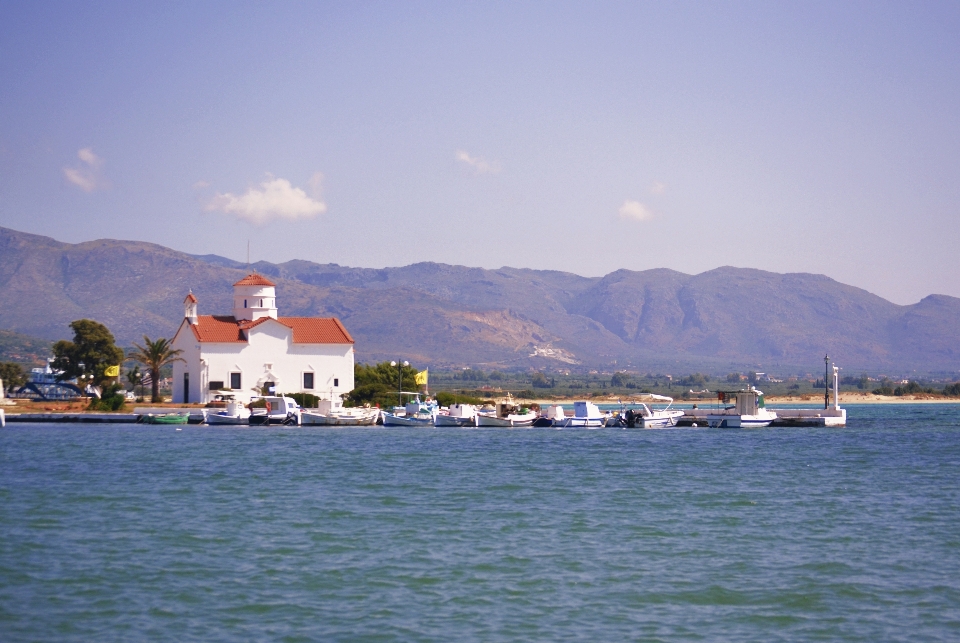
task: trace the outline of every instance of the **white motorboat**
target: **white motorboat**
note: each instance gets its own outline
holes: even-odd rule
[[[643,394],[643,397],[648,398],[652,401],[666,402],[667,406],[661,409],[655,409],[642,402],[635,402],[621,405],[621,411],[617,419],[620,425],[626,428],[668,428],[676,426],[680,418],[684,415],[684,411],[670,408],[674,400],[670,397],[653,394]]]
[[[293,398],[285,397],[268,396],[262,398],[266,403],[264,408],[253,407],[247,421],[251,425],[300,425],[300,407]]]
[[[494,413],[490,414],[484,413],[478,413],[476,417],[476,426],[481,427],[531,427],[538,416],[536,412],[526,407],[519,407],[508,392],[508,396],[497,401]]]
[[[428,398],[426,402],[421,401],[418,393],[408,393],[416,397],[403,407],[395,407],[393,412],[383,412],[383,426],[434,426],[435,420],[439,410],[437,404]]]
[[[475,406],[468,404],[452,404],[446,409],[441,409],[435,417],[434,422],[436,426],[475,426],[476,422],[477,410]]]
[[[734,392],[718,392],[718,403],[723,404],[729,401],[734,401],[733,405],[712,412],[707,415],[708,425],[712,428],[760,428],[769,426],[777,417],[776,413],[766,410],[762,391],[750,386],[749,388]]]
[[[574,414],[571,416],[565,416],[561,419],[553,419],[553,425],[556,428],[600,428],[605,426],[606,422],[606,417],[595,404],[587,401],[576,401],[574,404]]]
[[[204,416],[205,422],[209,425],[248,425],[251,412],[241,403],[234,399],[227,399],[225,409],[208,409]]]

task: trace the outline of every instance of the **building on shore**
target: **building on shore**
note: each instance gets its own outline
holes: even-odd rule
[[[173,348],[181,350],[182,362],[175,362],[173,368],[173,401],[180,403],[206,403],[227,389],[244,403],[264,391],[288,394],[298,392],[311,393],[325,399],[347,393],[354,388],[354,340],[337,318],[279,317],[274,282],[254,272],[234,284],[233,315],[198,315],[198,299],[190,292],[184,301],[184,318],[172,341]]]

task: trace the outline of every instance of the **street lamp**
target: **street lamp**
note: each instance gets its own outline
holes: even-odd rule
[[[399,405],[403,407],[402,396],[402,368],[405,366],[409,366],[409,362],[405,360],[401,363],[397,360],[398,361],[391,361],[389,365],[398,367],[398,381],[399,401]]]

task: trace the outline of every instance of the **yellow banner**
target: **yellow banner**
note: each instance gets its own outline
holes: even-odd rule
[[[105,377],[119,377],[120,373],[120,365],[114,366],[109,366],[105,369],[104,374]]]
[[[415,381],[416,385],[426,387],[428,380],[428,369],[417,373],[415,377]]]

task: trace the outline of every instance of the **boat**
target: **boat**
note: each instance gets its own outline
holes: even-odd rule
[[[343,407],[341,398],[336,396],[332,399],[320,400],[316,409],[300,409],[301,425],[322,426],[371,426],[376,424],[380,417],[380,409],[365,407]]]
[[[217,410],[213,409],[208,410],[205,416],[205,422],[209,425],[248,425],[251,411],[238,401],[232,398],[226,398],[226,408]]]
[[[606,426],[606,417],[595,404],[587,401],[576,401],[574,404],[574,413],[571,417],[564,414],[564,418],[558,418],[553,420],[553,426],[556,428],[600,428]]]
[[[476,417],[476,426],[481,427],[532,427],[538,416],[537,413],[531,409],[524,407],[519,407],[508,392],[507,397],[497,400],[494,413],[478,413]]]
[[[300,408],[292,398],[281,396],[269,396],[260,398],[266,402],[265,407],[252,407],[248,420],[249,425],[256,426],[279,425],[298,425],[300,421]]]
[[[148,424],[177,425],[187,424],[189,420],[189,413],[168,413],[166,414],[149,414],[142,416],[142,422]]]
[[[762,391],[751,386],[746,389],[734,392],[718,392],[718,403],[722,404],[733,401],[732,405],[710,413],[706,415],[709,428],[760,428],[768,426],[777,419],[777,413],[766,410]]]
[[[446,409],[441,409],[435,417],[434,422],[436,426],[476,426],[476,422],[477,410],[475,406],[468,404],[452,404]]]
[[[404,392],[404,394],[413,395],[415,398],[402,407],[396,407],[390,412],[383,412],[383,426],[434,426],[435,420],[439,410],[437,403],[429,398],[425,401],[421,401],[419,393]]]
[[[681,410],[670,408],[674,400],[670,397],[653,394],[642,395],[652,401],[667,402],[666,408],[658,409],[652,408],[645,403],[639,402],[621,404],[621,410],[616,419],[619,425],[625,428],[668,428],[677,426],[678,421],[685,413]]]

